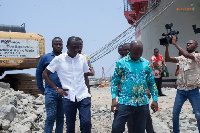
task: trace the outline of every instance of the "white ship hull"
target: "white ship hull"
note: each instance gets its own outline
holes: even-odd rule
[[[144,57],[150,61],[150,59],[153,54],[154,48],[158,48],[160,51],[160,53],[164,58],[165,54],[165,46],[160,45],[159,39],[162,37],[162,33],[166,33],[165,24],[172,23],[173,23],[173,25],[172,29],[174,30],[178,30],[179,31],[177,44],[181,46],[182,48],[186,48],[186,43],[187,45],[188,40],[195,40],[200,44],[200,33],[194,33],[199,31],[200,25],[200,1],[194,0],[161,0],[160,4],[153,10],[145,15],[141,20],[136,29],[137,33],[137,39],[142,41],[142,42],[144,46],[143,57]],[[170,77],[165,79],[176,79],[175,73],[176,65],[175,63],[167,63],[167,66],[169,71]],[[171,57],[177,57],[178,55],[178,51],[175,47],[170,44],[169,52]],[[193,29],[192,25],[196,25],[196,29]],[[200,46],[197,49],[200,53]]]

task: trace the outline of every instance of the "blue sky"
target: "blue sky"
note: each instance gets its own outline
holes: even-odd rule
[[[63,0],[0,0],[0,5],[1,19],[0,24],[9,25],[20,25],[23,23],[25,23],[27,33],[36,33],[40,34],[44,37],[45,41],[45,52],[48,53],[52,51],[51,42],[54,37],[58,36],[62,38],[64,46],[63,52],[67,51],[66,46],[65,48],[68,37],[73,36],[77,36],[82,38],[84,43],[83,52],[89,55],[108,43],[124,31],[130,26],[124,16],[123,7],[123,0]],[[106,72],[108,70],[118,57],[117,49],[95,62],[93,64],[95,71],[95,77],[101,77],[102,73],[102,68],[103,66]],[[4,73],[30,73],[35,76],[35,69],[28,70],[17,71]],[[106,76],[107,77],[112,75],[114,70],[114,66],[113,69],[108,73],[106,73]]]

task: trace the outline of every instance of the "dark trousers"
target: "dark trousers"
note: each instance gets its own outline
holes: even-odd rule
[[[131,115],[128,119],[127,123],[128,131],[130,133],[134,133],[134,128],[138,128],[136,127],[135,127],[133,123],[134,119],[138,116],[134,115]],[[149,133],[154,133],[154,131],[151,117],[150,112],[150,110],[147,118],[146,128],[146,132]]]
[[[66,98],[63,98],[63,107],[66,118],[66,123],[67,133],[75,133],[75,125],[77,109],[79,110],[80,127],[81,133],[91,133],[91,112],[90,110],[91,106],[91,102],[88,97],[78,102],[77,101],[73,102]]]
[[[63,132],[64,116],[62,100],[62,96],[57,93],[49,91],[48,91],[46,92],[45,93],[45,101],[46,115],[45,126],[44,133],[51,133],[53,129],[54,123],[56,120],[56,126],[55,133],[61,133]]]
[[[145,133],[145,130],[147,119],[149,112],[149,105],[138,106],[136,107],[128,105],[120,104],[118,104],[118,110],[115,114],[114,119],[112,126],[112,133],[123,133],[125,129],[125,124],[130,116],[132,115],[136,116],[133,121],[132,121],[135,128],[133,133]]]
[[[162,89],[161,91],[162,83],[162,77],[158,78],[153,78],[155,79],[156,87],[157,85],[158,95],[162,95]]]

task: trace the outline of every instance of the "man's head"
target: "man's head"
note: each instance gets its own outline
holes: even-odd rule
[[[74,58],[77,54],[79,50],[80,45],[80,41],[78,37],[72,36],[73,37],[69,37],[67,42],[67,46],[66,44],[68,51],[67,52],[70,57]]]
[[[81,54],[83,46],[83,42],[81,38],[78,37],[78,38],[80,42],[79,50],[78,53]]]
[[[197,41],[193,40],[189,40],[187,43],[187,44],[186,48],[189,53],[191,53],[195,51],[198,46],[198,45]]]
[[[159,55],[159,50],[160,49],[156,48],[154,50],[154,54],[157,58]]]
[[[118,48],[118,52],[123,58],[124,54],[123,49],[123,45],[119,45]]]
[[[55,54],[60,54],[63,48],[63,42],[61,38],[59,37],[55,37],[52,41],[52,46],[54,55]]]
[[[131,42],[130,46],[131,50],[130,51],[130,55],[131,59],[135,61],[140,60],[138,59],[142,56],[143,50],[143,46],[142,42],[138,40],[135,40]]]
[[[125,57],[130,51],[130,43],[126,43],[123,45],[124,55]]]

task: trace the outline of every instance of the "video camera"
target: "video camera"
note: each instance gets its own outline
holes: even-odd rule
[[[174,23],[169,23],[171,24],[166,24],[165,27],[167,31],[167,33],[164,33],[161,35],[165,37],[162,37],[160,40],[159,38],[160,42],[160,45],[172,44],[172,36],[175,35],[178,40],[177,34],[179,34],[179,31],[172,30],[173,24]]]

